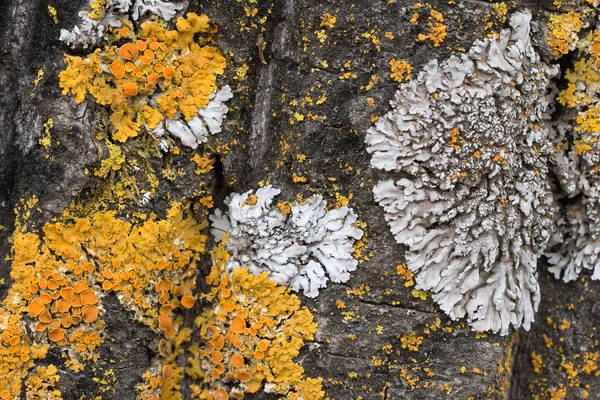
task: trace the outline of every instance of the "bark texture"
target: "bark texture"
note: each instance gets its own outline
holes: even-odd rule
[[[426,62],[469,48],[474,40],[488,34],[483,28],[491,20],[492,3],[466,0],[430,2],[431,7],[443,14],[448,34],[439,48],[417,38],[427,27],[426,18],[418,24],[410,24],[415,2],[402,0],[319,1],[307,0],[253,1],[193,0],[185,10],[205,14],[220,27],[214,41],[227,55],[228,66],[224,79],[235,92],[223,131],[216,146],[228,144],[228,150],[217,149],[212,177],[203,176],[218,208],[230,192],[244,192],[266,181],[282,190],[281,200],[294,200],[297,194],[322,194],[330,201],[353,195],[350,204],[365,225],[366,239],[358,269],[347,284],[330,284],[317,299],[300,298],[312,311],[319,326],[315,341],[306,344],[298,359],[309,377],[324,377],[324,389],[329,399],[516,399],[549,398],[564,385],[566,399],[600,398],[600,382],[594,374],[570,377],[564,362],[578,364],[585,354],[599,349],[595,333],[600,321],[600,296],[598,284],[585,278],[567,285],[554,279],[539,265],[542,301],[532,332],[516,332],[506,337],[471,332],[467,323],[450,321],[429,298],[422,300],[396,271],[404,261],[404,249],[395,242],[371,191],[381,174],[370,167],[363,136],[376,118],[386,113],[399,84],[390,78],[390,59],[407,60],[416,74]],[[0,4],[0,220],[0,296],[11,286],[10,240],[20,199],[40,198],[27,223],[34,232],[72,203],[92,198],[100,179],[83,171],[97,167],[109,150],[95,140],[108,111],[88,100],[78,106],[71,97],[61,95],[57,74],[64,68],[63,53],[75,53],[58,40],[60,28],[72,28],[87,0],[8,0]],[[133,320],[114,295],[103,297],[106,325],[100,359],[79,375],[64,367],[65,357],[54,348],[40,365],[53,364],[59,368],[59,384],[63,399],[93,398],[136,399],[135,386],[158,352],[156,335],[147,327]],[[174,198],[191,197],[201,178],[190,173],[186,178],[160,184],[156,201],[147,206],[135,204],[120,213],[143,211],[165,214],[167,193]],[[512,10],[527,7],[540,21],[552,10],[544,0],[519,0],[508,6]],[[51,157],[38,143],[48,117],[53,119]],[[191,150],[182,147],[182,154],[173,158],[175,168],[190,168]],[[199,265],[198,294],[205,290],[202,277],[207,274],[211,264],[208,255]],[[189,326],[203,306],[199,304],[183,316]],[[544,365],[534,373],[532,357],[541,356]],[[55,25],[46,6],[56,7],[59,22]],[[266,399],[278,397],[260,392],[245,398]],[[331,28],[323,21],[327,12],[337,18]],[[183,398],[190,396],[187,377],[182,383]],[[45,73],[37,86],[32,85],[41,67]],[[163,167],[163,159],[150,160],[157,170]],[[106,385],[106,371],[114,371],[114,378]]]

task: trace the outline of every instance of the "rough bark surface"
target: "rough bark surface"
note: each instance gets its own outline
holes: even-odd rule
[[[422,301],[395,271],[403,261],[403,250],[389,232],[383,213],[374,201],[370,190],[380,177],[370,166],[363,137],[375,117],[383,115],[399,84],[388,77],[390,59],[408,60],[416,74],[425,63],[468,47],[481,36],[492,3],[466,0],[429,2],[444,15],[448,36],[439,48],[417,38],[425,26],[408,23],[415,2],[402,0],[328,1],[299,0],[263,1],[191,1],[186,10],[205,14],[220,26],[215,42],[227,54],[228,66],[225,78],[235,93],[220,142],[231,143],[230,150],[217,156],[216,167],[207,185],[212,187],[216,208],[230,192],[243,192],[266,180],[282,190],[281,200],[294,200],[297,194],[320,193],[334,203],[337,195],[353,195],[351,205],[366,226],[367,239],[360,265],[347,284],[332,284],[316,299],[300,298],[312,311],[319,326],[315,341],[304,346],[299,359],[308,376],[323,377],[325,394],[331,399],[509,399],[550,398],[550,392],[575,381],[565,373],[564,362],[575,362],[598,345],[591,337],[600,321],[600,296],[597,283],[586,279],[566,285],[550,276],[541,264],[539,272],[543,299],[532,332],[518,332],[506,337],[473,333],[464,322],[451,322],[430,299]],[[84,201],[97,183],[83,170],[93,168],[107,152],[93,141],[105,111],[89,100],[79,105],[60,93],[57,75],[63,67],[63,52],[73,52],[58,40],[60,28],[71,28],[86,0],[7,0],[0,5],[0,224],[0,295],[11,285],[10,238],[19,201],[35,195],[40,199],[28,222],[35,231],[75,200]],[[43,363],[58,365],[61,379],[57,386],[65,399],[94,398],[135,399],[134,387],[158,350],[154,332],[134,320],[113,295],[103,298],[107,339],[100,349],[101,359],[80,375],[66,370],[61,352],[52,350]],[[566,399],[600,398],[599,377],[586,376],[578,381],[582,390],[569,390]],[[54,118],[52,158],[37,144],[46,119]],[[174,198],[191,195],[196,182],[192,176],[166,186]],[[529,7],[541,19],[551,6],[544,0],[521,0],[510,9]],[[337,21],[332,29],[320,25],[325,12],[335,14]],[[541,371],[533,372],[532,351],[544,359]],[[190,168],[188,149],[175,162],[180,168]],[[49,4],[58,10],[59,24],[55,24],[46,11]],[[189,325],[202,307],[200,303],[185,316]],[[116,375],[110,385],[99,383],[110,369]],[[164,213],[166,202],[156,201],[149,210]],[[248,17],[248,9],[256,7],[265,20]],[[32,84],[43,65],[45,73],[37,88]],[[206,256],[199,271],[206,275],[211,262]],[[265,399],[277,397],[259,393],[246,398]],[[404,343],[414,337],[420,343],[412,348]],[[372,89],[366,89],[374,75],[379,79]],[[266,45],[262,56],[256,43],[262,40]],[[183,398],[189,396],[184,379]],[[589,398],[582,391],[587,383]],[[239,71],[247,66],[245,77]],[[385,38],[390,31],[395,39]]]

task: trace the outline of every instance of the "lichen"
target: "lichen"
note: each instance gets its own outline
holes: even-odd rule
[[[393,59],[389,61],[391,73],[390,74],[390,78],[399,83],[401,83],[406,80],[410,80],[412,77],[411,73],[413,68],[409,63],[404,60]]]
[[[547,161],[552,152],[544,119],[547,106],[545,92],[554,69],[541,62],[530,43],[529,34],[530,12],[519,12],[511,17],[511,29],[503,30],[498,37],[477,41],[468,53],[453,57],[440,64],[435,60],[427,64],[415,80],[402,85],[393,102],[394,108],[367,133],[366,141],[372,154],[371,166],[389,172],[392,179],[381,181],[373,188],[375,198],[384,209],[386,218],[397,242],[408,246],[407,264],[416,274],[416,289],[433,291],[433,299],[454,319],[466,316],[473,329],[480,331],[489,330],[507,335],[509,326],[530,328],[539,300],[539,290],[536,274],[537,257],[542,254],[549,238],[554,210],[547,177]]]
[[[211,289],[206,299],[213,305],[196,318],[195,324],[200,330],[202,343],[190,347],[191,354],[186,371],[196,382],[192,386],[192,397],[222,399],[232,398],[241,399],[247,393],[256,393],[260,390],[285,396],[289,399],[319,400],[325,396],[321,388],[322,378],[304,378],[304,369],[293,361],[306,340],[312,340],[317,327],[309,310],[301,304],[297,296],[290,294],[287,287],[278,285],[264,272],[258,275],[251,274],[247,268],[230,268],[228,262],[230,255],[222,243],[212,251],[213,266],[206,280]]]
[[[280,208],[271,206],[274,198],[281,191],[269,185],[257,190],[255,195],[252,190],[242,194],[233,194],[224,201],[228,208],[224,215],[219,209],[210,218],[213,223],[211,231],[218,242],[229,232],[229,239],[225,246],[231,254],[228,264],[231,268],[247,266],[250,272],[257,275],[266,271],[271,279],[282,285],[288,285],[310,297],[316,297],[320,289],[325,287],[328,280],[338,283],[347,282],[350,277],[350,273],[356,269],[358,262],[353,256],[354,249],[353,244],[363,236],[363,231],[354,225],[358,219],[352,210],[346,206],[335,209],[326,210],[327,203],[318,195],[304,202],[295,202],[288,213],[284,213]]]
[[[65,42],[72,47],[84,47],[82,48],[94,47],[110,37],[110,29],[126,26],[131,26],[127,16],[130,11],[135,22],[145,14],[150,13],[161,17],[163,20],[168,21],[172,19],[178,11],[183,9],[183,4],[174,1],[154,0],[90,0],[90,11],[80,11],[79,16],[82,20],[80,24],[73,27],[72,30],[61,29],[60,36],[60,40]],[[57,24],[56,11],[52,14]]]
[[[213,127],[222,121],[222,95],[212,101],[216,91],[216,76],[224,73],[225,59],[217,48],[210,46],[201,46],[193,41],[196,34],[209,33],[208,17],[189,13],[186,18],[178,18],[175,30],[167,30],[155,21],[145,21],[137,34],[125,27],[114,31],[123,44],[103,46],[85,58],[77,56],[66,56],[67,68],[59,74],[60,84],[64,94],[72,93],[77,103],[83,102],[88,92],[99,104],[109,106],[112,111],[110,118],[114,132],[112,138],[123,143],[130,137],[137,136],[144,125],[150,130],[154,130],[166,119],[173,120],[172,125],[178,124],[181,117],[190,125],[197,119],[200,110],[205,109],[200,116],[204,118],[211,131],[215,132]],[[203,127],[203,123],[199,119],[198,124]]]
[[[34,373],[30,374],[26,381],[26,400],[62,400],[62,395],[60,391],[54,387],[60,379],[57,368],[53,365],[49,365],[47,366],[40,366],[36,368]]]
[[[0,327],[2,334],[0,342],[0,398],[5,399],[14,399],[19,397],[21,393],[23,379],[26,377],[28,369],[33,368],[35,360],[45,358],[50,345],[32,342],[27,334],[24,320],[21,315],[16,315],[12,313],[4,307],[0,307]]]
[[[429,4],[425,4],[425,8],[429,11],[429,15],[427,19],[427,24],[429,31],[426,33],[419,33],[418,37],[419,41],[425,41],[430,40],[433,44],[434,47],[439,47],[440,45],[445,39],[447,35],[447,27],[444,23],[444,18],[442,13],[436,10]],[[419,13],[414,13],[411,22],[414,23],[418,23]],[[415,4],[415,9],[419,9],[423,7],[417,8]]]
[[[175,119],[166,119],[158,124],[152,131],[155,136],[160,137],[164,135],[165,130],[175,137],[179,138],[183,144],[194,149],[199,145],[207,141],[209,132],[215,134],[222,131],[222,124],[228,111],[228,107],[224,103],[233,97],[233,93],[227,84],[217,91],[209,95],[209,103],[203,108],[198,108],[198,113],[188,120],[180,117]]]
[[[578,40],[578,33],[583,29],[584,25],[581,13],[573,11],[571,11],[565,14],[554,14],[550,16],[549,26],[549,30],[547,38],[547,44],[552,50],[554,56],[558,56],[566,54],[570,51],[574,50]]]
[[[0,372],[10,380],[0,382],[0,391],[18,397],[22,380],[35,359],[44,358],[49,346],[57,346],[67,351],[71,359],[95,360],[99,356],[95,350],[103,340],[103,311],[100,298],[107,293],[115,293],[123,305],[134,313],[136,319],[144,323],[168,339],[175,337],[179,329],[175,314],[178,309],[190,309],[194,304],[196,262],[205,249],[206,237],[201,232],[208,224],[196,221],[182,204],[174,203],[163,221],[151,216],[139,226],[117,218],[114,212],[97,213],[92,216],[45,224],[42,236],[31,232],[17,231],[13,238],[12,284],[0,310],[0,325],[4,333],[0,347]],[[30,322],[28,327],[36,340],[31,341],[25,331],[25,314]]]
[[[600,244],[600,203],[598,199],[600,192],[600,146],[598,142],[600,135],[600,49],[600,30],[595,30],[577,42],[581,52],[572,69],[566,72],[567,87],[559,93],[557,100],[569,110],[557,123],[553,140],[555,147],[555,171],[564,195],[571,200],[563,207],[556,220],[557,227],[548,251],[550,270],[557,277],[567,282],[576,279],[583,270],[592,270],[592,279],[600,279],[600,260],[598,256],[597,248]]]

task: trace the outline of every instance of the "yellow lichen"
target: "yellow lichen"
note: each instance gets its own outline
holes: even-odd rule
[[[417,290],[413,290],[412,292],[412,296],[419,299],[424,300],[426,300],[428,296],[428,292],[427,291]]]
[[[0,398],[5,399],[16,398],[20,396],[22,385],[22,381],[25,377],[28,370],[34,366],[34,360],[44,358],[48,350],[49,344],[32,343],[25,331],[25,324],[20,315],[16,315],[12,313],[4,307],[0,307],[0,330],[2,333],[0,337]]]
[[[97,20],[103,17],[105,11],[106,3],[107,5],[107,0],[93,0],[93,1],[90,6],[92,10],[88,13],[88,17],[92,19],[96,19]]]
[[[414,279],[415,276],[414,272],[410,270],[406,264],[399,264],[396,269],[396,273],[405,281],[404,286],[408,288],[414,286],[415,282]]]
[[[111,106],[112,114],[110,118],[114,131],[113,138],[123,143],[130,137],[138,135],[142,126],[154,129],[163,118],[173,119],[179,111],[187,121],[193,118],[199,109],[206,107],[209,101],[208,97],[216,88],[216,76],[224,73],[225,59],[217,47],[201,46],[193,41],[197,33],[209,33],[208,17],[189,13],[186,18],[178,18],[175,30],[167,30],[155,21],[145,21],[136,36],[131,30],[121,46],[112,45],[97,49],[85,59],[78,56],[66,56],[67,68],[59,74],[60,84],[64,94],[74,94],[76,103],[81,103],[88,92],[99,104]],[[157,108],[148,105],[149,97],[156,98]]]
[[[542,372],[543,365],[543,360],[541,354],[536,354],[535,350],[534,352],[531,353],[531,357],[532,365],[534,373],[539,374]]]
[[[295,173],[293,173],[292,178],[293,182],[298,183],[305,183],[307,182],[307,178],[302,176],[300,176]]]
[[[25,383],[26,389],[25,391],[27,400],[61,400],[62,396],[59,390],[54,388],[55,385],[60,379],[57,368],[53,365],[49,365],[47,366],[41,366],[37,367],[34,373],[30,374]]]
[[[195,263],[204,249],[206,238],[200,231],[207,225],[195,221],[181,204],[174,204],[163,221],[151,217],[140,226],[118,219],[114,212],[98,213],[88,218],[76,218],[68,222],[58,222],[45,224],[42,237],[32,233],[17,232],[14,237],[12,278],[14,282],[5,301],[5,306],[16,315],[26,312],[37,321],[33,329],[39,333],[47,332],[49,342],[62,346],[68,345],[85,359],[93,356],[93,351],[100,343],[103,324],[99,299],[103,293],[116,292],[125,306],[135,312],[136,318],[167,337],[174,337],[179,325],[171,316],[180,305],[189,309],[193,303],[192,291],[195,286]]]
[[[412,78],[411,74],[412,70],[412,66],[404,60],[401,61],[397,59],[393,59],[389,61],[391,71],[390,76],[395,82],[401,83],[406,80],[410,80]]]
[[[312,340],[317,327],[311,314],[295,295],[289,294],[290,288],[276,285],[265,272],[257,276],[250,274],[246,268],[237,268],[229,273],[226,265],[229,255],[222,244],[212,251],[213,267],[206,281],[212,288],[206,299],[214,304],[195,319],[196,325],[200,329],[202,344],[190,347],[192,355],[188,360],[189,367],[185,370],[196,382],[192,387],[192,396],[196,398],[242,398],[245,393],[256,393],[266,384],[269,390],[292,399],[316,400],[324,397],[321,387],[321,378],[304,378],[304,369],[293,361],[306,340]]]
[[[214,160],[209,157],[209,155],[201,156],[196,153],[191,160],[195,163],[197,167],[194,172],[199,175],[207,173],[214,168]]]
[[[333,15],[327,12],[326,12],[322,15],[321,20],[321,25],[322,27],[326,27],[332,29],[335,25],[337,20],[336,16]]]
[[[54,119],[50,118],[43,124],[44,130],[44,131],[41,135],[38,141],[38,142],[46,151],[49,150],[51,143],[51,134],[50,130],[54,125],[53,120]]]
[[[419,346],[422,344],[424,337],[422,336],[418,336],[414,333],[408,333],[410,334],[403,335],[401,338],[401,344],[402,348],[407,349],[411,351],[416,352],[419,350]]]
[[[558,56],[563,55],[574,49],[578,39],[578,33],[580,32],[584,25],[579,12],[571,11],[569,13],[563,14],[557,14],[551,15],[548,25],[549,31],[546,40],[548,45],[552,50],[554,56]]]
[[[444,23],[444,18],[442,14],[434,9],[427,3],[427,7],[429,10],[429,15],[427,24],[429,29],[428,34],[419,33],[418,38],[421,41],[431,40],[434,46],[435,47],[439,47],[441,43],[445,40],[447,33],[447,28]],[[419,15],[415,13],[415,14],[411,20],[411,23],[417,23]]]
[[[109,156],[101,161],[100,167],[94,171],[94,175],[100,177],[104,178],[108,176],[112,171],[118,171],[122,166],[125,162],[125,156],[121,150],[120,147],[107,141],[106,140],[106,144],[108,148]]]
[[[47,8],[48,12],[52,18],[55,25],[59,23],[59,21],[56,8],[50,5],[48,5]]]
[[[37,87],[43,78],[45,73],[44,71],[45,67],[45,64],[43,67],[38,70],[36,78],[33,83],[34,85],[34,89],[37,88]]]

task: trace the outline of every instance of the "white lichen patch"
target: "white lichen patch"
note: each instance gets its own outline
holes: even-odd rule
[[[198,110],[198,114],[191,119],[187,121],[180,116],[172,120],[161,121],[157,127],[152,131],[156,137],[162,137],[166,131],[173,136],[179,138],[183,145],[196,149],[198,145],[207,142],[209,131],[212,135],[222,132],[222,124],[229,109],[224,103],[233,97],[233,93],[227,84],[209,96],[209,104],[204,108]]]
[[[219,209],[210,218],[212,222],[212,233],[217,241],[226,240],[225,246],[231,256],[228,262],[228,268],[248,267],[252,275],[267,271],[271,279],[279,284],[288,285],[297,291],[302,290],[307,297],[317,297],[320,288],[325,288],[328,280],[338,283],[348,282],[352,271],[356,270],[358,262],[352,255],[354,249],[353,244],[363,236],[363,231],[354,225],[358,220],[352,209],[346,206],[327,210],[327,204],[319,194],[301,203],[292,203],[289,212],[284,212],[278,207],[272,205],[274,197],[281,191],[269,185],[257,190],[254,195],[252,190],[242,194],[234,193],[224,201],[228,208],[224,215]]]
[[[537,259],[543,252],[550,236],[554,208],[547,177],[547,161],[552,152],[548,129],[544,121],[548,104],[545,94],[550,78],[558,71],[541,62],[531,44],[529,35],[531,15],[528,11],[514,14],[510,20],[511,29],[503,30],[499,37],[475,42],[469,52],[440,63],[434,60],[411,82],[403,84],[392,102],[393,109],[368,131],[366,138],[372,166],[390,173],[392,179],[381,181],[373,188],[375,198],[384,209],[386,218],[397,242],[408,246],[407,264],[416,274],[417,289],[432,291],[434,299],[452,319],[466,317],[474,330],[507,333],[510,325],[529,329],[540,298],[536,269]]]
[[[154,0],[90,0],[90,5],[91,11],[82,11],[78,14],[82,21],[70,30],[61,29],[59,39],[74,48],[80,47],[84,48],[93,47],[99,44],[106,37],[108,29],[113,28],[117,28],[123,26],[123,21],[128,19],[131,13],[131,18],[135,21],[147,14],[156,15],[167,21],[171,20],[177,12],[183,9],[183,4],[174,1]]]

